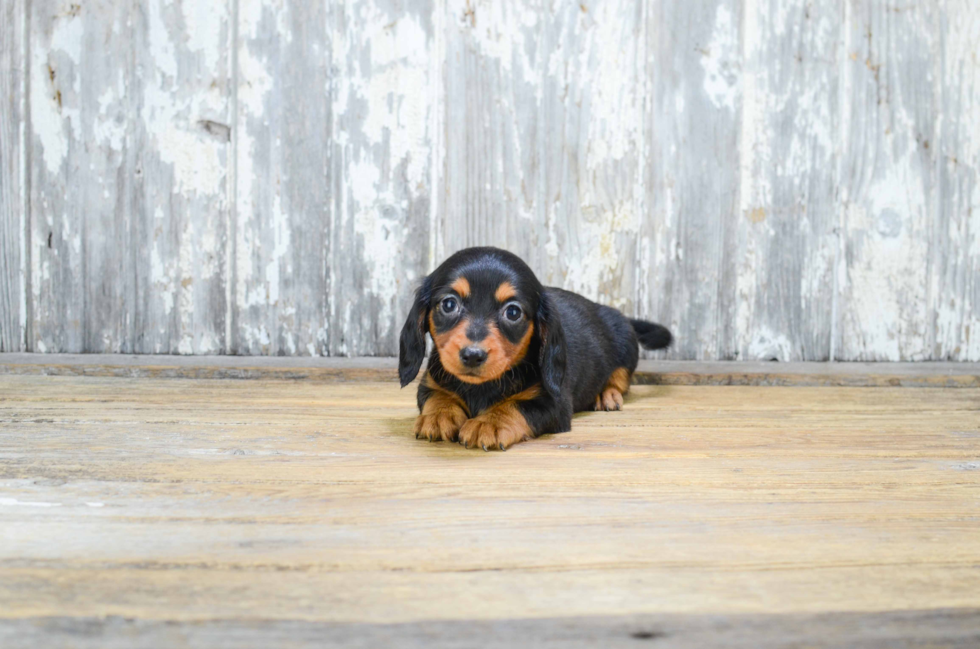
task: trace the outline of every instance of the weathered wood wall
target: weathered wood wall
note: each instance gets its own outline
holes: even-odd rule
[[[671,326],[678,336],[673,358],[816,360],[980,360],[980,5],[970,0],[903,2],[879,0],[586,0],[582,2],[491,0],[134,0],[0,0],[0,350],[89,352],[393,355],[412,286],[442,258],[465,245],[495,244],[522,254],[544,279]]]

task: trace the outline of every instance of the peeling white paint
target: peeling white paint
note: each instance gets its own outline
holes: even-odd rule
[[[271,229],[273,236],[273,249],[271,253],[271,259],[267,265],[265,271],[268,294],[267,301],[273,305],[278,305],[279,299],[280,268],[286,264],[286,256],[290,249],[290,227],[288,215],[283,212],[281,205],[281,196],[277,193],[274,197],[273,201]]]
[[[171,4],[165,0],[149,0],[148,5],[149,13],[148,22],[149,51],[154,64],[160,73],[170,78],[172,82],[178,78],[178,66],[175,49],[170,37],[167,21],[163,17],[161,11],[164,6]]]
[[[455,246],[493,241],[531,250],[542,277],[617,306],[661,310],[706,358],[721,349],[718,330],[728,326],[742,357],[792,359],[803,347],[767,310],[775,298],[767,289],[783,271],[780,246],[807,240],[804,260],[792,259],[791,309],[813,312],[833,275],[842,277],[833,317],[845,358],[980,360],[980,305],[975,298],[980,255],[980,184],[976,180],[980,71],[975,64],[976,20],[961,4],[869,15],[821,2],[724,3],[708,10],[704,37],[687,52],[657,51],[659,20],[702,18],[702,6],[662,15],[624,0],[573,5],[440,0],[424,7],[373,0],[328,4],[309,33],[291,32],[298,10],[273,0],[239,0],[236,154],[200,122],[229,123],[229,4],[151,0],[145,6],[145,51],[132,63],[98,60],[111,77],[89,79],[97,7],[49,16],[32,24],[30,95],[36,226],[30,241],[32,300],[37,306],[85,255],[99,261],[95,235],[82,229],[78,213],[108,215],[120,198],[115,174],[131,152],[145,167],[145,208],[155,214],[147,257],[153,350],[208,354],[224,349],[221,335],[210,330],[212,288],[234,269],[228,308],[248,315],[233,335],[256,349],[288,353],[375,353],[391,343],[398,307],[417,272],[403,261],[419,245],[430,268]],[[281,136],[293,115],[280,105],[291,42],[322,33],[302,51],[329,59],[329,81],[309,93],[331,103],[329,149],[318,159],[292,160]],[[327,296],[309,295],[295,273],[303,216],[277,188],[294,171],[289,164],[322,164],[331,199],[324,205],[333,257],[322,261]],[[720,265],[705,259],[704,239],[717,234],[690,220],[691,210],[706,207],[735,234],[733,310],[719,302]],[[689,129],[718,128],[719,148],[739,137],[734,188],[710,184],[710,161],[691,161]],[[847,254],[836,257],[835,236],[815,210],[837,192]],[[81,322],[80,306],[68,303],[61,311],[36,307],[32,318]],[[125,39],[139,26],[128,9],[112,16],[111,39]],[[76,343],[77,331],[64,344],[54,324],[35,344],[40,352]],[[233,192],[237,241],[227,243],[221,217]],[[83,185],[99,212],[60,200]],[[121,346],[119,330],[92,331],[93,346]],[[833,182],[822,183],[817,171],[841,159]],[[413,221],[429,201],[428,232]],[[702,188],[721,194],[703,205],[696,200]],[[237,190],[228,186],[230,166],[239,169]],[[876,38],[863,34],[870,15]],[[263,154],[276,159],[268,165],[254,163]],[[838,11],[845,13],[843,44]]]
[[[599,213],[586,209],[582,219],[578,224],[579,236],[586,244],[581,248],[579,260],[568,266],[563,284],[568,289],[617,308],[625,307],[629,297],[621,294],[614,294],[608,290],[611,280],[624,271],[621,242],[630,235],[635,236],[638,230],[638,223],[632,210],[633,206],[631,197],[620,201],[611,211]]]
[[[925,347],[924,314],[926,283],[922,270],[927,266],[928,240],[918,224],[924,224],[925,198],[913,158],[915,149],[910,146],[905,155],[891,166],[885,167],[864,193],[867,202],[850,206],[846,215],[853,238],[851,242],[853,263],[847,268],[847,311],[845,325],[852,336],[845,336],[845,354],[861,356],[870,352],[874,357],[866,360],[923,360],[929,356]],[[890,225],[891,218],[897,219],[897,230]]]
[[[51,34],[50,49],[54,51],[60,51],[67,55],[76,66],[82,62],[82,52],[84,32],[84,24],[80,15],[74,15],[70,13],[64,13],[57,16],[54,20]]]
[[[95,139],[105,145],[112,151],[118,152],[122,151],[126,135],[127,121],[123,116],[114,112],[110,113],[109,107],[116,103],[125,92],[124,84],[120,74],[118,78],[118,89],[108,85],[99,98],[99,114],[92,123],[92,134]]]
[[[703,53],[704,83],[704,90],[708,97],[716,107],[735,111],[741,75],[739,52],[739,30],[728,4],[719,4],[716,12],[711,40]]]
[[[63,118],[60,114],[55,89],[50,78],[48,70],[49,52],[36,43],[32,56],[30,94],[31,124],[34,136],[38,138],[41,144],[43,158],[48,172],[53,175],[58,174],[68,152],[68,139]]]
[[[222,2],[214,1],[200,2],[185,2],[179,3],[183,17],[187,35],[185,43],[190,50],[199,53],[203,56],[205,69],[213,70],[217,68],[222,54],[222,50],[226,43],[218,26],[224,23],[226,15],[226,8]]]
[[[145,93],[144,115],[153,138],[156,151],[163,162],[173,165],[176,192],[184,194],[191,193],[214,196],[223,201],[223,185],[226,169],[218,154],[218,144],[206,139],[197,128],[189,123],[188,116],[178,116],[172,109],[174,105],[169,93],[162,93],[150,86]]]
[[[757,327],[751,335],[751,339],[747,347],[746,360],[773,360],[784,361],[793,358],[793,343],[785,334],[775,332],[766,327]]]
[[[220,203],[224,201],[224,184],[226,168],[219,154],[225,145],[208,136],[198,124],[199,120],[209,117],[216,107],[211,93],[185,92],[178,80],[177,54],[170,32],[170,25],[161,14],[162,0],[149,3],[149,37],[155,77],[144,87],[141,115],[155,151],[162,162],[172,165],[174,176],[175,191],[179,193],[212,196]],[[205,37],[192,34],[191,41],[205,52],[205,60],[215,65],[207,71],[216,76],[221,73],[216,69],[220,57],[208,55],[207,50],[219,47],[214,34],[205,41]],[[216,17],[217,8],[213,8],[202,17]],[[224,106],[222,99],[217,107]],[[209,30],[215,31],[213,23]]]
[[[246,111],[253,120],[261,121],[264,114],[264,103],[273,86],[273,79],[262,62],[253,55],[247,45],[239,47],[239,73],[243,82],[239,84],[238,97],[239,106]]]
[[[601,3],[594,6],[592,27],[579,35],[584,41],[579,72],[587,71],[592,78],[587,86],[591,108],[588,145],[589,169],[596,170],[628,157],[635,158],[638,143],[643,138],[640,99],[637,94],[641,87],[637,82],[638,63],[637,54],[642,51],[631,23],[621,20],[621,16],[630,12],[632,4]]]
[[[158,298],[162,304],[164,316],[169,316],[173,309],[174,303],[172,269],[165,268],[163,259],[160,254],[157,245],[151,246],[150,265],[150,269],[151,285],[156,289]]]
[[[534,35],[538,22],[536,12],[533,7],[520,3],[501,2],[497,0],[451,0],[448,4],[448,12],[456,21],[456,28],[467,31],[473,45],[482,56],[500,63],[503,73],[513,73],[515,64],[523,77],[534,68],[526,58],[525,34],[529,32]]]
[[[343,263],[331,263],[331,283],[337,288],[328,295],[328,305],[334,321],[331,330],[344,333],[332,337],[332,351],[339,354],[358,353],[359,349],[376,347],[379,338],[390,338],[394,333],[397,298],[406,291],[403,267],[405,258],[406,213],[417,196],[429,193],[431,158],[429,129],[434,108],[429,88],[431,38],[423,24],[424,17],[366,1],[350,9],[348,28],[332,40],[332,56],[342,76],[333,86],[333,131],[338,151],[343,151],[343,163],[334,169],[343,175],[341,201],[333,206],[332,228],[353,227],[353,242],[343,234],[333,245],[348,245],[360,255],[366,277],[355,285],[344,277],[349,268]],[[371,305],[371,322],[365,322],[365,313],[354,319],[350,307],[354,290],[362,304]]]
[[[362,70],[358,68],[350,80],[349,91],[357,93],[367,107],[367,114],[361,128],[369,144],[381,144],[387,134],[390,139],[390,159],[395,162],[407,161],[406,175],[409,186],[414,187],[425,180],[428,156],[424,154],[427,138],[427,96],[418,90],[427,86],[428,64],[426,57],[427,36],[417,21],[410,17],[401,18],[392,26],[387,16],[378,13],[373,20],[368,21],[362,38],[371,44],[370,69]],[[339,104],[335,107],[344,110],[346,106]]]

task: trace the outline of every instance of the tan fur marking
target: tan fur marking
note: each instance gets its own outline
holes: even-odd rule
[[[621,410],[623,405],[623,396],[619,391],[613,388],[606,388],[602,394],[602,403],[603,407],[606,411]]]
[[[497,288],[494,295],[497,302],[502,303],[514,297],[517,293],[515,287],[508,281],[504,281]]]
[[[474,381],[467,381],[464,377],[466,368],[462,364],[459,357],[459,351],[470,344],[466,331],[469,325],[469,319],[465,317],[450,330],[442,333],[437,333],[431,313],[429,318],[430,332],[434,343],[439,352],[440,360],[444,368],[452,374],[467,382],[482,382],[482,378]]]
[[[613,388],[619,391],[620,393],[625,394],[629,391],[631,376],[626,368],[620,367],[613,371],[606,383],[606,388]]]
[[[480,383],[497,379],[513,366],[521,361],[525,356],[534,331],[533,323],[529,323],[527,331],[518,343],[513,343],[504,336],[494,324],[489,327],[489,334],[482,344],[488,353],[487,361],[482,368],[479,377],[458,377],[462,380],[472,383]]]
[[[423,383],[434,391],[424,403],[421,414],[416,419],[414,430],[417,439],[422,438],[432,441],[456,441],[458,432],[468,417],[465,405],[457,395],[444,389],[433,381],[427,374],[423,378]]]
[[[469,448],[481,448],[486,451],[491,450],[504,450],[517,443],[531,439],[533,434],[525,418],[516,405],[520,402],[535,399],[540,393],[540,386],[535,385],[496,404],[476,417],[465,422],[458,433],[460,443]]]
[[[464,277],[458,277],[453,283],[450,288],[458,294],[461,298],[465,298],[469,297],[471,290],[468,280]]]
[[[430,333],[439,352],[440,360],[444,368],[465,383],[478,384],[497,379],[513,366],[523,360],[533,335],[534,328],[533,323],[529,323],[528,329],[520,341],[515,344],[508,340],[495,325],[490,325],[488,337],[480,344],[488,352],[487,361],[480,369],[479,374],[470,374],[459,358],[459,351],[471,343],[466,333],[470,321],[465,318],[448,332],[437,334],[432,318],[430,313]]]
[[[628,392],[630,383],[630,374],[626,369],[621,367],[616,369],[610,376],[600,395],[596,396],[595,411],[604,410],[608,411],[617,410],[621,410],[623,405],[623,395]]]

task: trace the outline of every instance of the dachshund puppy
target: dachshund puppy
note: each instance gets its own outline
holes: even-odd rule
[[[426,350],[426,333],[432,337],[434,347],[418,391],[419,416],[415,425],[416,439],[457,441],[468,448],[505,450],[512,445],[544,434],[570,431],[573,412],[588,410],[620,410],[638,360],[638,342],[648,349],[667,348],[673,337],[662,325],[627,318],[618,311],[559,288],[543,287],[528,266],[513,253],[489,247],[463,249],[450,257],[421,283],[400,336],[399,376],[402,388],[418,375]]]

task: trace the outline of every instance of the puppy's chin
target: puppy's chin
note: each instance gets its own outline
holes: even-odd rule
[[[472,374],[459,374],[451,372],[457,379],[466,383],[475,384],[481,384],[493,379],[485,378],[481,376]]]

